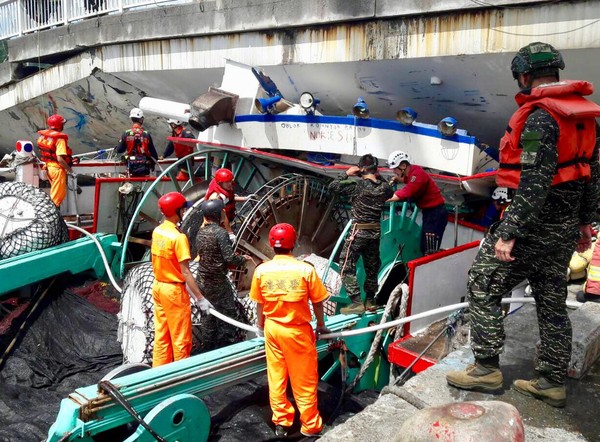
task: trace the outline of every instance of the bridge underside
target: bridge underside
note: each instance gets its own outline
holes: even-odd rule
[[[600,58],[600,2],[562,2],[522,8],[465,11],[451,15],[409,17],[312,27],[113,44],[86,49],[34,75],[0,88],[0,124],[12,130],[0,132],[0,151],[11,151],[16,140],[33,138],[49,113],[59,112],[69,119],[66,128],[75,151],[82,152],[115,146],[121,131],[129,124],[128,113],[144,95],[189,103],[212,86],[219,86],[226,58],[261,67],[274,81],[287,99],[296,102],[302,92],[309,91],[321,100],[319,108],[324,114],[343,115],[349,113],[358,96],[363,96],[375,118],[393,118],[400,107],[411,106],[418,112],[420,121],[434,123],[446,116],[456,117],[460,126],[490,145],[496,145],[515,106],[513,98],[517,88],[509,70],[511,58],[518,48],[532,41],[547,41],[562,50],[567,66],[562,78],[600,79],[600,64],[592,61]],[[163,150],[168,129],[164,119],[148,116],[145,124],[153,135],[159,151]]]

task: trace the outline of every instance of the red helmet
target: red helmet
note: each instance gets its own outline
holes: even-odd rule
[[[172,216],[176,214],[178,210],[184,207],[187,207],[187,202],[185,198],[181,193],[177,192],[170,192],[159,198],[158,202],[158,206],[162,213],[166,216]]]
[[[216,171],[215,176],[217,183],[221,183],[233,181],[234,177],[233,172],[232,174],[231,170],[225,168],[221,168]]]
[[[269,233],[269,238],[270,246],[274,248],[276,247],[291,250],[294,248],[297,239],[296,232],[293,226],[287,223],[279,223],[272,227]]]
[[[66,121],[62,116],[58,114],[55,114],[50,116],[47,120],[47,124],[50,129],[58,129],[58,130],[62,129],[64,124]]]

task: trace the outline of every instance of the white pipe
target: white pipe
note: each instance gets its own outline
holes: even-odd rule
[[[139,108],[146,112],[156,114],[163,117],[188,122],[189,120],[191,109],[189,104],[166,100],[159,99],[148,97],[143,97],[139,103]]]
[[[209,313],[227,323],[247,331],[257,333],[258,329],[257,327],[254,327],[235,320],[226,316],[212,308],[210,308]]]
[[[431,310],[407,317],[385,323],[359,329],[338,332],[319,335],[318,339],[331,339],[359,335],[365,333],[369,333],[394,327],[416,320],[442,313],[468,307],[468,303],[464,302]],[[67,222],[68,226],[90,237],[96,245],[100,253],[108,275],[112,284],[120,294],[122,290],[115,280],[101,245],[94,235],[79,227]],[[240,322],[226,316],[210,307],[209,313],[227,323],[247,331],[258,333],[258,328]],[[522,303],[535,303],[534,298],[528,297],[526,298],[505,298],[501,300],[501,304]],[[582,303],[567,301],[567,305],[571,307],[578,307]]]
[[[111,271],[105,254],[100,243],[96,238],[96,237],[87,231],[71,223],[67,223],[68,226],[90,237],[96,245],[100,253],[109,278],[112,284],[119,293],[122,293],[122,288],[117,284]],[[227,323],[247,331],[257,333],[258,329],[254,327],[235,320],[226,316],[211,307],[209,313]]]

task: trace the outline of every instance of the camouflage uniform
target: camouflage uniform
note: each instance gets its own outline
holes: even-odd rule
[[[572,330],[565,303],[567,294],[566,270],[580,234],[579,225],[590,223],[595,212],[598,193],[598,142],[591,163],[591,178],[589,182],[573,181],[551,186],[558,162],[557,140],[559,136],[558,125],[548,112],[538,108],[528,118],[521,136],[523,151],[521,158],[522,171],[518,190],[499,225],[488,233],[469,273],[468,294],[471,316],[472,350],[478,360],[496,357],[502,351],[504,340],[503,316],[500,301],[516,284],[528,278],[536,302],[541,344],[536,370],[548,380],[560,384],[564,382],[571,355]],[[504,263],[495,257],[494,247],[503,232],[516,240],[511,254],[516,260]]]
[[[367,299],[373,300],[378,288],[378,282],[377,278],[381,262],[379,249],[380,235],[380,229],[357,229],[353,228],[346,239],[340,255],[339,262],[342,280],[347,293],[353,303],[360,303],[360,288],[358,284],[356,273],[356,266],[358,259],[362,256],[366,277],[364,285],[364,289]],[[393,191],[389,184],[379,177],[376,183],[368,179],[353,179],[343,174],[330,183],[329,188],[332,192],[349,197],[352,205],[351,213],[353,224],[368,224],[373,223],[379,225],[382,212],[388,199],[392,197]]]
[[[196,243],[199,253],[198,272],[196,280],[200,289],[205,297],[212,303],[216,310],[229,317],[244,322],[239,310],[231,283],[227,276],[227,269],[228,265],[240,266],[244,264],[245,260],[242,256],[235,254],[227,231],[218,225],[211,222],[200,228],[196,239]],[[242,341],[244,337],[237,327],[230,325],[211,315],[202,317],[201,336],[201,342],[200,347],[202,351],[208,351]]]

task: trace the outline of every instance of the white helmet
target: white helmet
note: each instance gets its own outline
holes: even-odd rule
[[[398,167],[401,163],[405,161],[409,163],[409,164],[412,163],[410,156],[406,153],[400,150],[399,150],[392,152],[389,156],[388,161],[387,163],[388,167],[393,169]]]
[[[130,118],[142,118],[144,117],[143,112],[141,109],[137,108],[133,108],[130,112]]]
[[[501,203],[508,203],[512,201],[512,199],[509,195],[509,193],[508,188],[504,187],[497,187],[492,194],[492,199]]]
[[[183,125],[183,122],[179,120],[173,119],[168,119],[168,124],[174,124],[175,126],[179,126]]]

